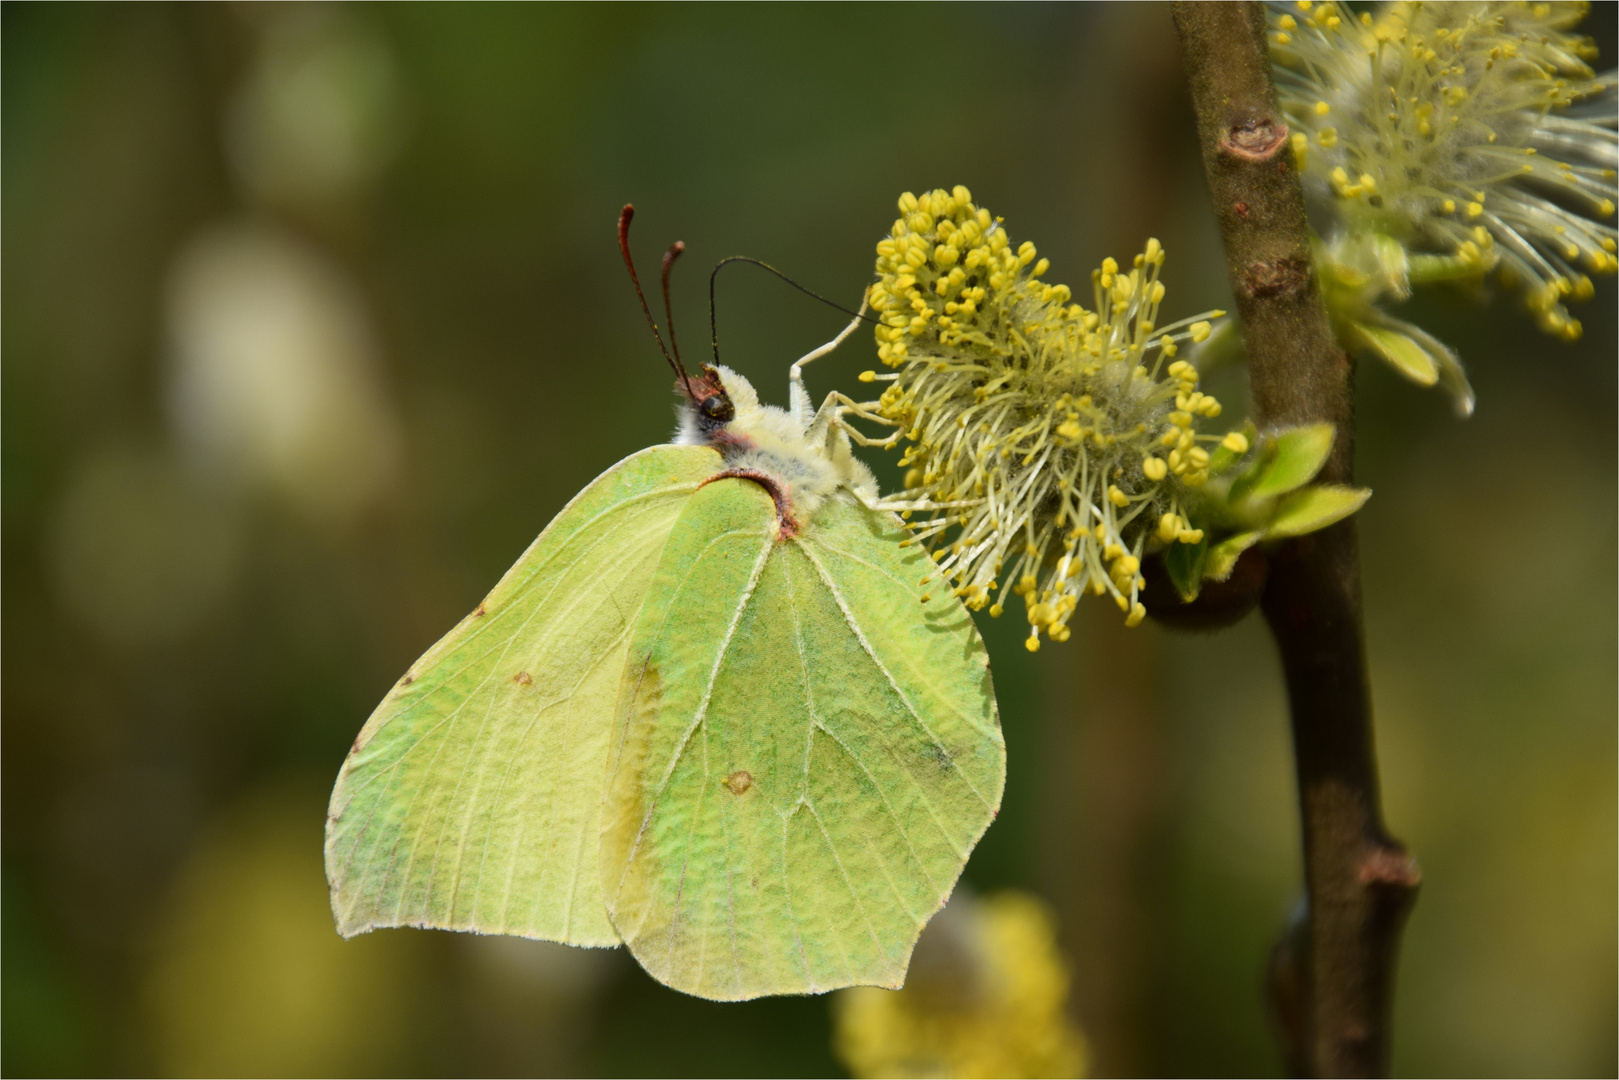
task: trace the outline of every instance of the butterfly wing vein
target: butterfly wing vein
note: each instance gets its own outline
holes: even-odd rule
[[[760,488],[737,480],[705,487],[688,502],[666,545],[630,646],[603,820],[602,873],[607,906],[620,935],[654,976],[679,989],[718,999],[819,991],[850,984],[899,985],[919,929],[947,897],[968,853],[999,806],[1005,757],[981,642],[960,605],[940,605],[929,615],[913,582],[931,563],[899,545],[899,521],[846,499],[832,499],[798,540],[777,539],[773,506]]]
[[[718,455],[702,447],[656,447],[632,456],[601,475],[560,513],[475,611],[429,651],[389,693],[360,734],[334,789],[327,829],[327,867],[339,929],[347,936],[380,926],[410,925],[514,934],[592,946],[618,942],[601,901],[596,843],[612,716],[628,640],[665,539],[684,502],[717,467]]]

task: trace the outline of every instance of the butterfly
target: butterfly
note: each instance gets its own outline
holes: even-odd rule
[[[683,399],[676,441],[636,452],[607,470],[565,506],[472,613],[408,668],[366,722],[342,766],[330,801],[324,853],[335,921],[343,937],[398,925],[510,935],[588,946],[625,945],[650,974],[672,988],[717,1001],[820,992],[851,985],[901,986],[919,931],[949,896],[970,852],[997,812],[1004,784],[1005,752],[984,644],[962,603],[937,585],[934,564],[880,501],[871,472],[854,457],[835,394],[813,410],[801,370],[855,330],[859,316],[837,338],[790,367],[788,410],[763,405],[746,378],[716,362],[692,374],[664,347]],[[629,206],[619,219],[619,243],[649,325],[664,348],[628,252]],[[683,244],[663,258],[666,320],[669,270]]]

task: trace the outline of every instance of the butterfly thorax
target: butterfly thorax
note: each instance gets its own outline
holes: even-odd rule
[[[770,489],[787,528],[801,532],[827,498],[843,488],[868,503],[877,496],[875,482],[868,468],[853,457],[841,432],[823,427],[818,438],[811,435],[815,427],[785,410],[760,403],[756,392],[746,378],[723,366],[706,370],[705,388],[711,382],[723,391],[733,414],[721,424],[704,412],[701,401],[683,404],[677,443],[710,446],[722,454],[726,473],[753,480]]]

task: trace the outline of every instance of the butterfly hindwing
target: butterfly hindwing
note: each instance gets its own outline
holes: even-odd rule
[[[327,824],[326,865],[338,927],[345,936],[385,926],[416,926],[510,934],[582,945],[613,945],[619,940],[603,906],[597,864],[601,799],[614,710],[631,632],[670,530],[701,482],[719,468],[719,454],[705,447],[662,446],[635,453],[599,477],[554,519],[476,610],[417,661],[372,714],[345,762],[332,796]]]
[[[1004,782],[1004,753],[983,645],[965,610],[949,596],[920,603],[931,561],[910,546],[898,521],[841,493],[828,500],[798,537],[779,538],[774,504],[763,488],[743,480],[721,480],[705,487],[685,505],[664,549],[631,641],[610,765],[602,840],[603,893],[618,932],[650,973],[675,988],[717,1000],[820,991],[856,984],[900,986],[919,930],[947,898],[968,854],[994,815]]]

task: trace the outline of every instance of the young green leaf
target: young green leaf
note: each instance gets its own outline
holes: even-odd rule
[[[1252,456],[1245,467],[1233,479],[1223,501],[1229,505],[1240,503],[1250,495],[1254,487],[1267,473],[1278,454],[1278,445],[1274,437],[1255,440],[1251,452]]]
[[[1354,322],[1353,327],[1368,345],[1406,377],[1423,386],[1432,386],[1439,380],[1439,370],[1433,358],[1416,342],[1398,331],[1361,322]]]
[[[1334,427],[1330,424],[1312,424],[1284,430],[1266,441],[1276,448],[1273,456],[1247,490],[1249,496],[1256,499],[1280,495],[1294,490],[1309,482],[1321,468],[1330,452],[1334,439]]]
[[[1209,552],[1209,545],[1206,539],[1193,544],[1175,542],[1168,545],[1164,552],[1164,566],[1182,601],[1188,604],[1197,598],[1203,579],[1206,575],[1204,564]]]
[[[1326,527],[1354,513],[1370,496],[1371,490],[1337,485],[1314,485],[1289,496],[1282,501],[1267,526],[1264,536],[1267,540],[1301,536]]]
[[[1246,454],[1248,448],[1258,441],[1257,428],[1251,420],[1245,420],[1242,426],[1226,436],[1212,453],[1208,470],[1210,475],[1214,477],[1222,476],[1238,464]]]
[[[1211,547],[1203,566],[1203,576],[1209,580],[1224,581],[1228,579],[1242,553],[1264,538],[1264,533],[1257,530],[1240,533],[1230,536]]]

